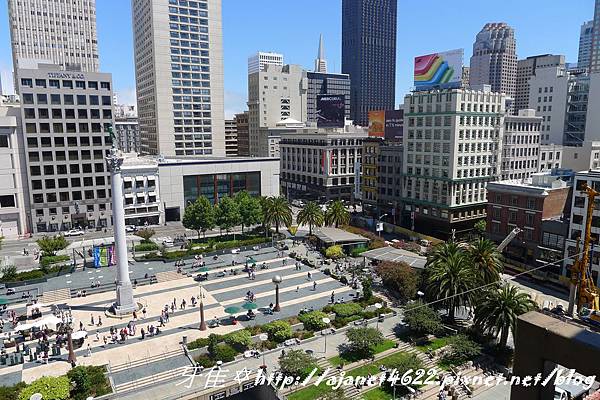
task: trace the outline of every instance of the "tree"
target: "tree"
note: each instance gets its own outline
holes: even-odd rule
[[[276,229],[276,233],[279,233],[279,228],[281,225],[288,226],[292,224],[292,211],[290,206],[285,198],[280,196],[281,197],[270,197],[266,199],[264,203],[263,216],[264,226],[269,227],[275,225]]]
[[[485,238],[479,238],[469,245],[468,249],[471,260],[480,279],[485,284],[487,284],[499,281],[501,272],[503,271],[502,255],[497,249],[496,244]]]
[[[150,243],[150,241],[151,237],[155,235],[155,231],[152,229],[148,228],[144,228],[139,230],[134,234],[142,238],[142,243]]]
[[[236,332],[232,332],[224,336],[225,343],[231,346],[238,351],[244,351],[249,348],[252,343],[252,336],[249,331],[244,329]]]
[[[6,265],[8,266],[3,266],[0,270],[0,277],[2,281],[7,282],[13,281],[16,278],[17,274],[17,270],[16,266],[12,265]]]
[[[240,220],[242,228],[242,232],[244,231],[244,227],[248,227],[257,224],[261,222],[263,217],[262,214],[262,210],[260,202],[258,198],[250,196],[247,191],[240,191],[234,198],[238,205],[240,216]]]
[[[239,207],[235,200],[229,196],[225,196],[219,200],[219,202],[216,208],[216,222],[220,229],[224,229],[227,233],[235,226],[239,225],[241,222],[241,217]]]
[[[44,256],[55,256],[57,252],[67,247],[70,243],[61,235],[53,236],[44,236],[36,241],[36,242]]]
[[[309,235],[312,235],[312,231],[313,227],[321,227],[324,222],[324,215],[322,211],[320,206],[314,201],[309,201],[306,205],[298,214],[297,219],[298,224],[305,225],[309,225]]]
[[[419,278],[417,272],[405,262],[398,262],[384,261],[376,267],[375,271],[381,278],[385,286],[398,294],[401,301],[405,302],[415,297]]]
[[[436,335],[443,331],[443,327],[440,315],[436,310],[426,305],[421,300],[406,307],[403,318],[404,322],[408,325],[410,331],[419,336],[429,334]]]
[[[428,257],[425,269],[427,280],[427,290],[429,297],[440,301],[443,306],[447,309],[449,320],[454,323],[456,310],[462,306],[467,306],[471,304],[473,297],[472,289],[477,285],[477,277],[471,263],[470,257],[463,247],[454,242],[446,242],[436,246]]]
[[[480,220],[474,224],[474,229],[477,234],[482,237],[485,235],[487,227],[487,224],[485,219],[481,219],[483,220]]]
[[[91,396],[97,397],[111,392],[110,382],[107,379],[105,373],[105,368],[102,366],[78,366],[68,371],[67,376],[73,385],[70,394],[72,399],[77,400],[84,400]]]
[[[361,356],[361,358],[367,358],[373,355],[375,346],[376,346],[384,342],[383,334],[377,329],[369,327],[360,327],[358,328],[352,328],[347,331],[346,334],[348,341],[348,350],[353,353]]]
[[[48,376],[44,376],[31,383],[22,390],[19,395],[19,400],[29,400],[32,395],[39,392],[44,400],[65,400],[69,399],[70,385],[69,379],[65,376],[56,377]]]
[[[444,355],[442,359],[445,363],[452,365],[460,365],[479,356],[482,348],[479,344],[470,339],[465,335],[459,334],[461,335],[454,336],[448,339],[449,352]]]
[[[189,204],[185,209],[182,221],[184,227],[197,231],[198,237],[200,239],[200,232],[206,233],[205,232],[214,228],[215,226],[215,210],[211,202],[205,196],[201,196],[193,203]]]
[[[327,325],[323,320],[323,318],[327,318],[328,316],[327,314],[321,311],[313,311],[299,315],[299,320],[303,323],[305,330],[315,331],[319,331],[325,329]]]
[[[370,300],[373,296],[372,285],[372,279],[370,278],[366,278],[361,281],[362,285],[362,301],[366,301]]]
[[[327,226],[335,225],[336,229],[340,225],[345,225],[349,223],[350,217],[350,213],[346,209],[344,205],[341,200],[336,200],[329,205],[325,214],[325,222]]]
[[[507,283],[497,288],[487,291],[478,304],[475,310],[475,325],[484,332],[496,336],[500,335],[499,345],[506,348],[509,332],[514,333],[518,316],[535,308],[535,304],[528,294],[519,291],[516,287]]]
[[[289,350],[279,357],[279,364],[281,373],[285,376],[294,377],[294,378],[299,377],[301,380],[307,377],[311,372],[317,368],[316,360],[312,355],[308,354],[301,350]]]
[[[292,329],[290,323],[286,321],[277,320],[266,324],[262,327],[263,331],[267,333],[269,337],[269,340],[274,341],[278,343],[284,342],[284,341],[293,337]]]
[[[400,356],[391,358],[390,361],[384,362],[385,367],[389,370],[393,370],[398,377],[401,377],[406,374],[412,372],[409,376],[415,376],[415,371],[425,368],[423,362],[416,354],[410,353],[405,353]],[[388,390],[392,390],[392,384],[396,383],[396,390],[395,392],[396,396],[401,396],[409,392],[405,385],[393,380],[386,380],[384,383],[384,387]],[[415,387],[420,385],[410,382],[408,386]]]
[[[344,252],[342,247],[338,245],[332,245],[325,250],[325,256],[328,258],[335,259],[340,258],[344,256]]]

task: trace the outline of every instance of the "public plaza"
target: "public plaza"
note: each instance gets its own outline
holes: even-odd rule
[[[105,311],[115,299],[115,267],[89,268],[50,279],[44,283],[20,287],[11,297],[16,298],[29,295],[37,299],[44,316],[51,313],[51,306],[69,307],[73,318],[74,337],[80,329],[80,322],[88,335],[75,351],[78,365],[106,365],[116,390],[129,388],[132,382],[163,373],[181,374],[182,368],[193,365],[181,348],[184,336],[188,342],[214,333],[223,334],[254,324],[263,324],[273,320],[295,316],[304,308],[318,309],[330,302],[333,291],[336,301],[350,301],[356,293],[353,289],[325,275],[317,269],[310,269],[288,257],[288,252],[270,246],[234,254],[229,251],[217,257],[205,257],[205,268],[192,267],[192,259],[178,271],[173,262],[129,262],[130,280],[134,283],[134,299],[146,309],[145,317],[141,311],[136,313],[137,319],[108,317]],[[59,354],[49,356],[47,361],[39,354],[33,361],[25,354],[21,363],[18,358],[13,360],[15,347],[6,349],[7,359],[0,367],[0,378],[6,386],[22,381],[30,382],[44,375],[58,376],[66,373],[72,367],[68,361],[68,352],[65,345]],[[254,320],[246,318],[246,310],[240,308],[238,313],[227,313],[225,308],[244,305],[248,291],[252,291],[257,307]],[[136,324],[136,332],[123,342],[111,343],[110,330],[115,327],[118,332],[132,321]],[[170,318],[158,335],[141,337],[141,328],[148,332],[150,325],[158,328],[161,313],[165,306],[169,307]],[[265,311],[275,303],[275,286],[271,279],[276,275],[281,276],[280,293],[280,311],[271,314]],[[198,299],[202,288],[205,318],[209,328],[201,332],[199,302],[192,306],[192,297]],[[248,259],[256,265],[253,280],[243,270]],[[15,311],[18,315],[26,313],[25,303],[9,306],[7,311]],[[13,327],[5,322],[3,335],[8,338]],[[38,340],[26,341],[33,354]],[[306,248],[301,246],[289,249],[306,255]],[[207,273],[209,279],[198,282],[193,278]],[[173,301],[176,305],[174,313],[170,311]],[[219,320],[219,326],[213,327],[215,318]],[[184,310],[181,306],[182,299],[187,302]],[[232,315],[239,317],[234,325]],[[86,296],[77,297],[85,290]]]

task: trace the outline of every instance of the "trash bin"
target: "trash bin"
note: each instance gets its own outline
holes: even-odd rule
[[[187,346],[187,336],[183,336],[182,339],[182,343],[183,345]]]

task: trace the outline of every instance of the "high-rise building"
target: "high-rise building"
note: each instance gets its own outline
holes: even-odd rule
[[[592,35],[592,41],[590,55],[590,66],[589,68],[590,72],[600,72],[600,0],[595,0],[594,17],[593,22]]]
[[[248,111],[246,111],[242,113],[235,114],[236,129],[237,133],[238,149],[238,156],[249,156],[249,128]]]
[[[168,0],[132,0],[132,7],[136,78],[136,89],[141,139],[141,153],[158,154],[172,156],[225,155],[222,31],[221,0],[176,1]]]
[[[117,117],[115,114],[115,132],[119,149],[127,153],[140,153],[140,135],[138,119],[135,117]]]
[[[248,58],[248,75],[264,70],[265,65],[270,65],[283,66],[283,55],[278,53],[268,52],[258,52],[255,54]]]
[[[81,1],[31,0],[8,0],[8,7],[14,72],[18,70],[20,61],[26,59],[61,65],[68,71],[96,72],[99,68],[99,62],[96,23],[96,0]],[[21,68],[28,68],[24,64]],[[20,85],[16,84],[15,89]]]
[[[538,172],[538,168],[540,144],[540,129],[542,118],[536,116],[535,110],[525,109],[519,110],[518,115],[506,115],[504,122],[504,130],[501,165],[501,180],[522,180],[529,179],[533,173]]]
[[[490,84],[493,92],[497,92],[504,93],[511,97],[515,97],[515,91],[517,67],[516,42],[513,28],[502,22],[500,23],[487,23],[477,35],[473,48],[473,54],[470,60],[470,86],[485,84]]]
[[[273,128],[279,123],[289,119],[296,123],[307,121],[307,84],[306,71],[298,65],[288,65],[282,66],[266,64],[263,69],[250,74],[248,78],[249,153],[254,156],[268,156],[270,147],[268,141],[269,135],[261,134],[261,128]]]
[[[464,66],[462,67],[461,82],[461,87],[467,89],[465,88],[469,88],[470,72],[470,67]]]
[[[342,73],[350,75],[351,82],[350,107],[351,117],[355,123],[364,126],[368,125],[368,112],[374,110],[391,110],[395,108],[396,39],[397,21],[397,0],[342,0]]]
[[[402,218],[404,226],[413,227],[418,231],[448,238],[454,228],[458,233],[472,228],[476,221],[485,218],[486,202],[486,183],[497,180],[500,175],[500,162],[502,151],[506,98],[504,94],[481,90],[452,89],[454,90],[416,92],[406,95],[404,102],[404,115],[403,198],[404,208]]]
[[[317,59],[315,59],[315,65],[314,72],[321,73],[327,73],[327,62],[325,58],[325,56],[323,40],[322,34],[321,34],[319,39],[319,43],[318,54]]]
[[[557,55],[545,54],[528,57],[525,59],[518,61],[517,66],[516,87],[514,109],[516,115],[519,109],[520,110],[529,108],[529,81],[536,73],[537,69],[549,67],[565,67],[565,59],[564,55]]]
[[[27,148],[26,163],[29,171],[28,188],[33,232],[51,232],[70,229],[78,226],[90,228],[111,226],[109,171],[106,166],[105,155],[113,144],[107,129],[114,124],[112,112],[112,83],[110,74],[94,72],[69,72],[57,65],[39,64],[37,69],[17,69],[18,87],[22,103],[21,110],[22,130]]]
[[[578,60],[577,64],[579,68],[589,68],[593,35],[593,20],[583,23],[581,26],[579,43]]]
[[[238,156],[238,144],[237,125],[235,117],[234,119],[225,119],[225,136],[226,152],[226,156],[231,157]]]
[[[567,105],[566,103],[569,86],[569,74],[565,68],[557,67],[550,67],[537,70],[535,75],[531,76],[529,80],[529,103],[528,108],[536,110],[536,115],[542,117],[542,124],[540,128],[540,142],[543,144],[557,144],[562,145],[565,128],[565,120]]]

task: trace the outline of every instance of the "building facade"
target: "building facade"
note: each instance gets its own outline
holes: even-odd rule
[[[564,146],[563,148],[562,167],[571,169],[575,171],[585,171],[593,169],[600,169],[600,141],[585,141],[579,146]]]
[[[40,61],[51,64],[61,65],[65,70],[70,71],[97,72],[99,68],[99,62],[96,23],[96,0],[59,2],[54,0],[8,0],[8,7],[13,63],[13,71],[17,71],[18,67],[27,68],[32,65],[22,65],[21,61],[26,60]],[[16,91],[19,84],[15,84]]]
[[[38,69],[18,69],[17,75],[22,105],[21,110],[22,130],[26,147],[26,163],[29,175],[28,186],[32,232],[39,232],[67,230],[77,226],[91,228],[105,227],[111,225],[109,172],[106,166],[105,157],[113,143],[107,129],[115,124],[112,114],[112,83],[110,74],[91,72],[66,72],[58,66],[40,64]]]
[[[355,192],[360,191],[360,177],[360,170],[363,141],[369,136],[364,129],[351,126],[337,129],[331,128],[326,129],[310,128],[299,129],[294,132],[281,134],[280,146],[281,158],[281,189],[283,194],[290,198],[319,199],[337,199],[352,200]]]
[[[350,91],[351,86],[350,77],[346,74],[321,73],[317,72],[307,72],[308,89],[307,94],[307,122],[312,123],[317,123],[317,100],[319,95],[343,95],[345,102],[345,118],[349,120],[351,116],[350,111],[351,98]]]
[[[254,55],[248,58],[248,75],[264,70],[265,65],[270,65],[283,66],[283,62],[284,58],[282,54],[270,52],[259,52]]]
[[[580,34],[578,56],[578,60],[577,64],[578,68],[584,68],[589,69],[590,65],[591,50],[592,46],[593,30],[593,20],[585,22],[581,25]]]
[[[29,200],[27,178],[27,171],[25,163],[25,147],[21,130],[21,111],[18,103],[0,97],[0,157],[3,161],[0,165],[0,236],[6,239],[17,239],[30,233],[29,206]]]
[[[539,172],[544,172],[549,171],[556,168],[562,168],[562,162],[563,146],[555,144],[548,144],[544,145],[540,145],[538,164]]]
[[[522,60],[518,60],[517,67],[515,99],[515,113],[518,113],[518,110],[529,108],[529,102],[530,88],[529,81],[533,75],[534,77],[538,68],[556,67],[563,68],[565,67],[565,59],[564,55],[557,55],[546,54],[542,55],[532,56]]]
[[[248,111],[241,113],[235,114],[236,129],[237,133],[238,155],[241,156],[249,156],[249,119]]]
[[[589,71],[595,73],[600,72],[600,0],[595,0],[594,13],[593,25],[592,30],[592,42],[590,54],[590,62]]]
[[[349,75],[351,80],[351,118],[356,125],[368,126],[368,111],[377,110],[391,110],[395,108],[395,87],[396,57],[397,0],[342,0],[342,73]]]
[[[291,119],[302,122],[306,121],[307,115],[307,101],[308,83],[305,70],[297,65],[289,65],[281,66],[266,64],[263,70],[248,75],[248,94],[249,146],[249,154],[256,156],[266,156],[266,151],[269,147],[268,142],[264,139],[269,137],[261,133],[262,128],[274,128],[277,123],[287,119]]]
[[[530,183],[511,181],[492,182],[488,184],[487,234],[490,240],[500,243],[516,226],[522,230],[507,246],[503,252],[508,264],[524,268],[538,267],[547,263],[560,261],[563,257],[565,239],[567,232],[570,201],[571,185],[560,177],[549,173],[534,174]],[[542,270],[556,280],[561,274],[562,262],[548,267]]]
[[[225,155],[224,115],[222,29],[221,0],[200,0],[196,1],[178,0],[133,0],[132,7],[136,79],[136,89],[142,153],[169,156]]]
[[[528,179],[539,170],[540,129],[542,118],[535,115],[535,110],[524,109],[519,111],[518,116],[506,115],[504,122],[504,131],[502,151],[501,170],[501,180],[523,180]]]
[[[123,162],[121,169],[123,180],[125,223],[128,225],[143,226],[152,225],[158,225],[164,222],[164,210],[161,210],[161,203],[159,186],[158,163],[155,158],[147,157],[139,157],[134,153],[125,153]]]
[[[225,123],[225,129],[226,151],[226,156],[231,157],[238,156],[238,146],[237,125],[236,120],[232,119],[228,120],[226,118]]]
[[[404,204],[402,222],[404,226],[413,227],[418,231],[448,238],[454,228],[457,233],[470,230],[476,221],[485,218],[487,183],[497,180],[500,175],[500,160],[502,153],[506,95],[497,92],[458,89],[454,90],[414,92],[404,98],[404,132],[402,200]]]
[[[118,148],[122,151],[128,153],[132,152],[140,154],[140,133],[138,119],[134,117],[126,118],[115,118],[115,132],[118,142]]]
[[[470,60],[470,85],[475,86],[486,84],[490,85],[493,92],[505,93],[509,96],[514,98],[516,90],[517,56],[516,55],[516,42],[513,28],[502,22],[500,23],[487,23],[477,35],[473,48],[473,54]]]
[[[279,171],[280,163],[278,159],[252,157],[254,158],[222,158],[184,159],[168,158],[159,160],[159,181],[162,204],[166,221],[181,221],[185,209],[185,205],[196,200],[200,196],[205,196],[214,203],[224,196],[232,196],[245,189],[252,195],[261,196],[279,196]]]

